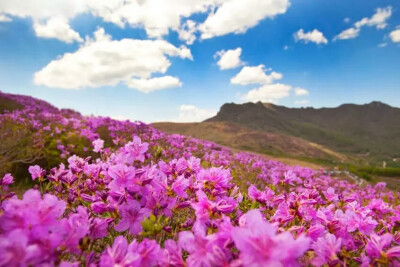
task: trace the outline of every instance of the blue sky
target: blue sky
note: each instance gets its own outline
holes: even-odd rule
[[[296,0],[248,0],[245,5],[243,0],[209,0],[187,1],[171,0],[167,5],[162,0],[133,1],[109,0],[106,7],[95,1],[33,0],[31,7],[4,0],[0,0],[0,91],[29,95],[43,99],[59,107],[73,108],[85,114],[103,115],[123,119],[142,120],[146,122],[163,121],[198,121],[213,115],[225,102],[241,103],[251,101],[271,102],[291,107],[306,106],[331,107],[346,103],[366,103],[376,100],[400,107],[400,2],[383,0]]]

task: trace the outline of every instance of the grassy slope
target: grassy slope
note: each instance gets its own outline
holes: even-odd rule
[[[336,108],[324,108],[320,109],[308,108],[290,108],[260,103],[230,104],[223,105],[217,115],[206,121],[213,122],[232,122],[249,129],[293,136],[321,145],[326,148],[349,156],[354,159],[358,159],[357,164],[371,163],[377,166],[382,164],[383,160],[393,167],[400,166],[391,159],[400,157],[400,109],[377,102],[363,105],[346,104]]]
[[[348,161],[349,159],[345,156],[330,150],[322,146],[298,138],[280,134],[270,133],[263,131],[250,130],[233,123],[221,122],[185,123],[169,123],[154,123],[153,126],[158,129],[168,133],[175,133],[192,136],[196,138],[210,140],[222,145],[236,149],[250,151],[269,155],[281,159],[286,159],[292,161],[297,160],[304,163],[304,160],[299,160],[300,158],[321,158],[327,161],[332,162]],[[310,162],[309,165],[322,166],[319,164]]]

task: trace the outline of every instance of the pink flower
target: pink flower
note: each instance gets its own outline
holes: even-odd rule
[[[188,267],[196,266],[197,267],[228,266],[229,264],[227,253],[226,249],[218,245],[217,240],[215,235],[206,236],[202,231],[196,231],[195,234],[189,231],[179,232],[179,244],[183,249],[187,251],[189,255],[186,261]]]
[[[264,220],[260,211],[258,210],[251,210],[241,217],[239,223],[242,227],[236,227],[232,229],[232,237],[236,246],[240,252],[240,258],[244,266],[286,266],[295,265],[298,259],[308,250],[310,239],[302,235],[295,240],[289,232],[284,232],[277,235],[275,227]]]
[[[107,229],[109,224],[112,219],[105,219],[99,218],[95,218],[91,221],[90,226],[90,237],[93,239],[102,238],[108,235],[108,233]]]
[[[323,237],[318,238],[316,242],[312,244],[311,248],[315,251],[317,257],[312,260],[312,263],[317,266],[320,266],[326,263],[334,263],[338,260],[337,255],[336,253],[340,250],[342,242],[340,238],[337,239],[335,235],[328,233]]]
[[[41,252],[39,247],[35,244],[28,244],[28,237],[24,234],[22,230],[14,230],[8,234],[0,237],[0,266],[24,266],[33,265],[37,264],[41,256]]]
[[[128,202],[120,206],[119,209],[122,218],[119,222],[115,227],[115,230],[120,232],[129,229],[129,232],[134,235],[139,234],[142,229],[141,223],[145,217],[149,216],[151,211],[146,208],[141,208],[140,203],[135,200],[128,200]]]
[[[338,200],[338,196],[339,195],[335,194],[335,189],[331,187],[329,187],[324,194],[327,200],[334,202],[337,202]]]
[[[172,190],[180,197],[185,198],[187,197],[187,193],[184,191],[188,188],[190,181],[189,183],[189,179],[188,179],[181,175],[181,176],[178,177],[172,185]]]
[[[129,167],[125,165],[121,164],[117,164],[110,167],[107,172],[108,176],[112,178],[113,180],[109,183],[108,188],[109,188],[114,191],[120,191],[121,189],[128,188],[134,185],[134,181],[136,173],[135,168],[130,166]]]
[[[97,139],[93,141],[92,144],[94,148],[93,151],[97,153],[102,151],[102,150],[104,146],[104,140],[98,139]]]
[[[362,220],[359,226],[359,230],[362,234],[367,235],[371,235],[369,234],[373,233],[373,232],[375,228],[378,224],[379,223],[370,216],[368,216],[368,217]]]
[[[181,248],[180,248],[174,240],[170,239],[165,241],[164,246],[165,247],[164,252],[164,261],[163,266],[172,266],[181,267],[185,266],[185,262],[183,261]]]
[[[31,175],[33,181],[34,179],[35,181],[35,179],[43,176],[44,175],[44,171],[40,166],[36,165],[34,166],[30,166],[28,170]]]
[[[7,175],[6,173],[2,179],[0,179],[0,185],[3,186],[7,186],[13,183],[14,182],[13,177],[10,173],[7,173]]]
[[[137,243],[135,239],[129,246],[128,251],[133,255],[134,261],[132,262],[132,266],[151,267],[156,266],[163,261],[163,252],[160,247],[158,243],[154,240],[144,239],[141,243]]]
[[[115,238],[115,239],[112,247],[108,247],[103,253],[100,260],[100,266],[103,267],[108,267],[119,266],[124,267],[131,266],[132,262],[138,258],[133,255],[129,253],[127,255],[128,249],[128,243],[124,236],[119,236]]]
[[[395,246],[397,247],[393,247],[387,250],[386,254],[388,258],[400,258],[400,246]]]
[[[388,233],[385,234],[381,236],[379,236],[373,233],[370,237],[370,240],[366,246],[366,251],[370,257],[375,258],[373,259],[378,259],[381,257],[381,253],[384,253],[384,249],[391,244],[393,238],[392,234]]]
[[[145,156],[145,154],[148,149],[149,144],[145,142],[142,143],[140,138],[136,136],[134,136],[132,141],[127,143],[121,150],[119,156],[118,154],[118,159],[128,164],[132,164],[135,160],[137,161],[144,162]]]
[[[209,182],[216,190],[220,190],[225,189],[230,187],[230,182],[232,178],[230,174],[230,170],[228,169],[223,169],[222,167],[216,168],[218,167],[212,167],[212,168],[200,171],[197,177],[197,180],[203,182]]]

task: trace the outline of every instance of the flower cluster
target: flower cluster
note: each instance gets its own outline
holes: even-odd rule
[[[325,175],[323,171],[287,165],[250,153],[237,153],[213,143],[178,135],[168,135],[142,123],[124,122],[99,117],[84,117],[70,111],[61,111],[41,103],[13,96],[23,104],[31,103],[30,107],[0,116],[14,116],[31,125],[46,126],[45,133],[65,143],[64,135],[72,131],[87,141],[87,151],[81,150],[72,155],[72,144],[64,143],[60,153],[66,156],[66,160],[49,169],[35,165],[28,168],[36,189],[28,189],[20,198],[8,191],[14,179],[9,173],[0,179],[1,194],[0,203],[0,266],[54,265],[69,266],[309,266],[363,265],[400,266],[400,194],[385,189],[385,184],[359,186],[349,181]]]

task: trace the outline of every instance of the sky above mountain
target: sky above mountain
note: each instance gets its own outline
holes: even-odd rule
[[[222,104],[229,102],[270,102],[291,107],[307,106],[330,107],[350,102],[360,104],[376,100],[400,107],[400,1],[391,0],[291,0],[157,0],[42,0],[18,1],[0,0],[0,91],[29,95],[46,100],[59,107],[73,108],[85,114],[108,116],[118,119],[142,120],[146,122],[165,121],[201,121],[214,115]]]

